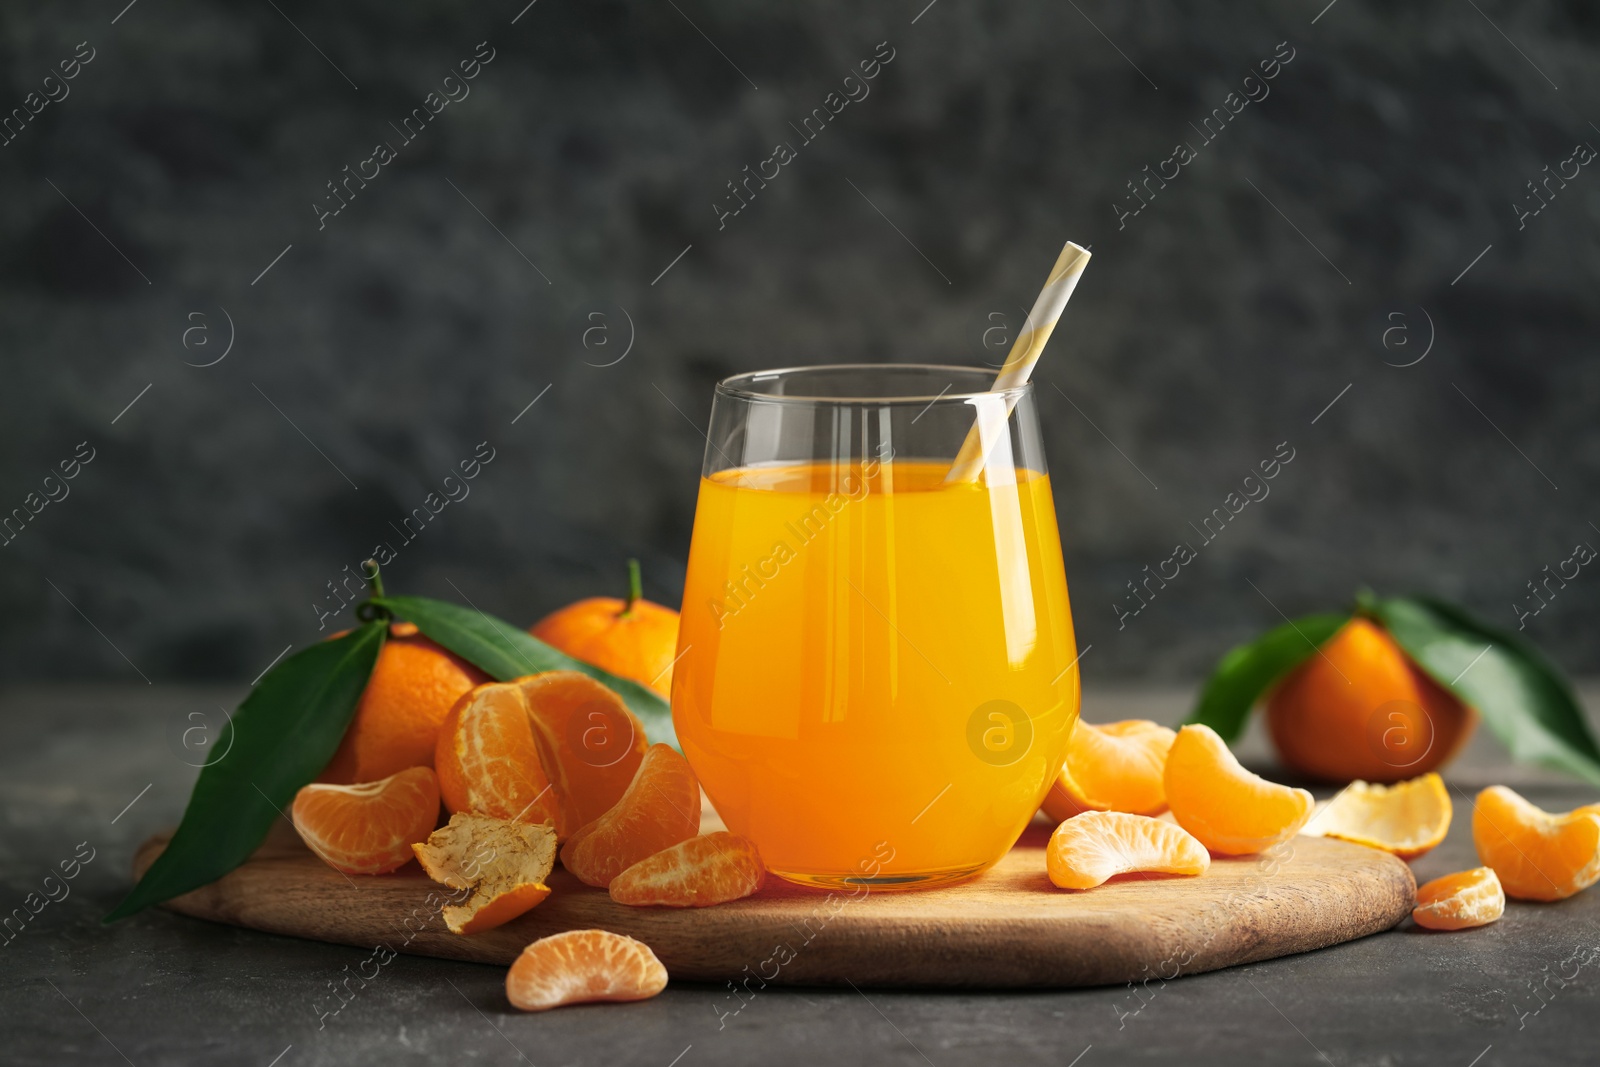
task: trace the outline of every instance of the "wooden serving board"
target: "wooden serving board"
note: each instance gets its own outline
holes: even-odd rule
[[[650,944],[673,979],[761,984],[843,984],[926,987],[1058,987],[1109,984],[1194,973],[1321,948],[1391,928],[1414,906],[1415,883],[1408,865],[1383,852],[1330,839],[1296,837],[1290,857],[1274,866],[1257,857],[1216,860],[1202,878],[1131,876],[1082,893],[1057,889],[1047,880],[1043,850],[1051,827],[1036,821],[996,867],[968,883],[924,891],[825,893],[773,880],[754,897],[706,909],[629,908],[556,868],[549,881],[553,894],[534,910],[498,929],[466,937],[449,934],[438,914],[444,888],[428,880],[413,863],[391,875],[347,877],[322,863],[281,825],[250,861],[218,881],[164,905],[184,915],[285,935],[407,953],[507,965],[534,939],[570,928],[604,928]],[[134,872],[142,875],[171,835],[159,835],[140,846]]]

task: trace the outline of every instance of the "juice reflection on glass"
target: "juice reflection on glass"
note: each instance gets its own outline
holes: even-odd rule
[[[680,743],[713,803],[731,830],[755,840],[770,870],[793,880],[821,884],[920,885],[961,878],[996,862],[1027,824],[1062,760],[1079,702],[1074,638],[1050,484],[1033,440],[1034,463],[1020,467],[1007,440],[977,482],[946,484],[945,477],[972,411],[957,409],[919,430],[908,422],[939,388],[930,381],[926,396],[877,398],[869,411],[856,399],[785,397],[734,426],[731,450],[779,458],[735,466],[723,446],[701,481],[683,607],[672,707]],[[903,458],[896,450],[896,429],[927,456],[930,437],[939,441],[935,459]],[[782,453],[841,456],[787,463]],[[1030,407],[1012,418],[1036,435]],[[886,393],[914,387],[891,374]],[[815,379],[790,388],[827,389]]]

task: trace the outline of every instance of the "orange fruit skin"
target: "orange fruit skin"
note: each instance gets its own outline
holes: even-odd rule
[[[529,944],[509,969],[506,979],[506,994],[512,1006],[525,1011],[542,1011],[568,1004],[598,1001],[631,1001],[653,997],[664,989],[669,979],[665,968],[648,946],[632,938],[602,930],[574,930],[552,935]]]
[[[428,838],[438,818],[439,790],[434,772],[426,766],[408,768],[379,781],[354,785],[312,783],[298,791],[290,811],[291,820],[302,839],[325,863],[347,874],[380,874],[397,869],[413,857],[412,844]]]
[[[634,906],[705,907],[738,899],[755,893],[762,886],[766,871],[754,842],[728,832],[716,832],[708,835],[693,837],[635,863],[614,878],[609,885],[610,896],[615,902]]]
[[[1087,811],[1117,811],[1153,816],[1167,809],[1163,780],[1166,757],[1176,736],[1173,730],[1146,720],[1129,720],[1100,725],[1087,723],[1080,718],[1074,727],[1065,762],[1040,807],[1057,823]]]
[[[631,866],[698,834],[701,813],[700,788],[686,760],[668,745],[656,744],[648,749],[633,781],[616,805],[598,819],[575,832],[562,848],[560,855],[563,866],[586,884],[604,888]]]
[[[1358,779],[1337,794],[1323,810],[1315,815],[1304,831],[1308,834],[1332,837],[1386,851],[1408,861],[1423,855],[1442,842],[1447,834],[1453,817],[1453,806],[1443,781],[1437,773],[1430,772],[1413,779],[1389,786],[1369,784]]]
[[[1415,777],[1444,765],[1468,741],[1478,716],[1414,664],[1385,631],[1368,619],[1355,617],[1280,683],[1267,699],[1267,730],[1284,766],[1305,776],[1338,783],[1358,778],[1371,782],[1390,782]]]
[[[644,599],[635,600],[629,612],[624,599],[597,597],[582,600],[549,614],[529,628],[531,635],[568,655],[653,689],[663,698],[670,699],[672,671],[678,638],[679,612]]]
[[[1240,855],[1260,852],[1293,837],[1311,816],[1315,800],[1308,791],[1272,783],[1244,769],[1215,731],[1205,725],[1193,724],[1182,727],[1168,754],[1164,775],[1165,792],[1174,820],[1214,853],[1226,855]]]
[[[458,814],[425,841],[411,846],[420,865],[429,877],[456,890],[472,890],[471,897],[440,909],[448,929],[460,936],[492,929],[519,916],[542,902],[551,892],[544,882],[554,864],[556,843],[552,827],[515,823],[477,814]]]
[[[643,726],[614,692],[588,676],[575,671],[550,671],[504,683],[487,683],[468,692],[451,708],[439,730],[435,758],[444,803],[451,813],[466,811],[526,822],[550,822],[563,840],[613,807],[628,788],[643,758],[647,742]]]
[[[458,697],[488,679],[487,675],[419,633],[415,624],[394,622],[341,744],[319,780],[339,784],[376,781],[413,766],[432,766],[439,727]]]
[[[1499,919],[1504,913],[1506,897],[1495,871],[1487,866],[1442,876],[1427,883],[1417,889],[1417,905],[1413,911],[1413,919],[1418,925],[1428,929],[1447,931],[1482,926]]]
[[[461,923],[454,932],[465,936],[495,928],[526,913],[549,896],[551,890],[543,884],[520,884],[508,892],[500,894],[479,909],[468,919]]]
[[[1052,834],[1046,850],[1047,873],[1052,883],[1063,889],[1083,890],[1097,887],[1116,875],[1137,872],[1149,872],[1197,876],[1208,870],[1211,858],[1204,844],[1177,825],[1149,817],[1119,812],[1088,812],[1062,822]]]
[[[1600,880],[1600,804],[1588,805],[1563,814],[1546,813],[1505,786],[1491,786],[1478,794],[1473,808],[1473,839],[1481,862],[1494,870],[1508,897],[1545,902],[1565,899]]]

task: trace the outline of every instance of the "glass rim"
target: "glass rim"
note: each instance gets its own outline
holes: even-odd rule
[[[1032,390],[1032,381],[1004,389],[987,389],[957,393],[948,390],[935,394],[860,395],[817,395],[769,393],[743,387],[744,383],[812,372],[853,372],[906,370],[939,371],[961,374],[997,375],[996,368],[982,366],[926,363],[840,363],[765,369],[733,375],[716,382],[716,394],[750,402],[810,404],[931,404],[935,402],[968,402],[987,397],[1021,398]]]

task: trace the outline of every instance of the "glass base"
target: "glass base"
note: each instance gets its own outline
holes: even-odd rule
[[[869,892],[902,891],[936,888],[968,880],[986,870],[991,864],[981,864],[965,867],[926,872],[877,876],[818,874],[773,870],[769,872],[787,881],[804,887],[857,894],[864,888]]]

